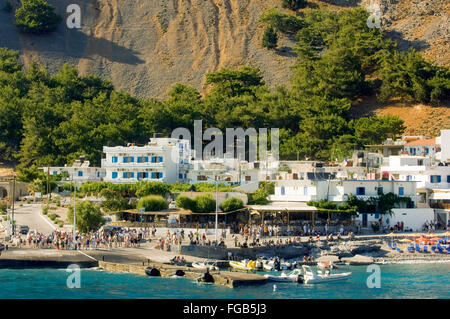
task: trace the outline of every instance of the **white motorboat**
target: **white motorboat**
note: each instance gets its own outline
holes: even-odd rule
[[[348,279],[351,275],[353,273],[349,272],[345,273],[331,274],[331,271],[328,269],[323,272],[322,271],[316,272],[312,270],[309,266],[304,265],[302,266],[303,270],[303,280],[305,284],[313,284],[331,282],[339,281]]]
[[[303,282],[303,278],[300,269],[296,269],[294,270],[288,274],[283,271],[281,275],[275,276],[277,275],[270,275],[268,274],[264,275],[269,281],[280,282]]]
[[[208,260],[204,261],[206,262],[194,262],[192,263],[192,267],[203,270],[219,270],[219,268],[215,262]]]
[[[272,260],[264,260],[263,263],[263,269],[267,271],[287,270],[291,270],[293,267],[294,266],[293,263],[276,260],[270,259]]]

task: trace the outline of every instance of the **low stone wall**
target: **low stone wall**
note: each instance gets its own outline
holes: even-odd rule
[[[226,248],[207,246],[197,246],[192,245],[188,246],[181,246],[181,254],[198,257],[205,258],[226,260],[231,256],[240,259],[254,259],[259,255],[264,254],[288,259],[302,257],[308,254],[309,250],[305,245],[297,246],[289,245],[273,247],[264,247],[242,248]]]

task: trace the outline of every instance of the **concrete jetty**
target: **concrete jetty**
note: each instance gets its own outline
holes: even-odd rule
[[[168,277],[174,274],[176,270],[184,270],[186,278],[196,279],[202,275],[205,271],[191,267],[171,265],[159,263],[151,262],[142,265],[136,264],[126,264],[107,262],[99,261],[99,268],[107,271],[118,272],[127,272],[146,276],[145,269],[149,267],[158,269],[161,273],[161,277]],[[217,284],[232,288],[247,285],[257,285],[266,283],[267,279],[263,276],[258,274],[226,271],[210,271],[210,273],[214,279],[214,283]]]

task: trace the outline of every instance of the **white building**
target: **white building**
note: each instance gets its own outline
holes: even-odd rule
[[[243,161],[236,158],[217,158],[205,160],[193,160],[188,176],[191,184],[206,182],[210,183],[214,181],[217,175],[219,181],[223,183],[227,183],[244,185],[251,183],[258,183],[265,180],[271,180],[275,178],[278,171],[279,162],[274,160],[269,155],[269,160],[252,162]]]
[[[419,139],[408,142],[404,144],[404,151],[408,153],[410,155],[417,155],[431,157],[435,156],[438,150],[438,146],[435,138],[421,138],[423,139]]]
[[[444,162],[450,162],[450,129],[445,129],[447,130],[441,130],[441,134],[440,136],[436,138],[436,144],[439,145],[439,159]]]
[[[139,181],[156,181],[170,183],[174,183],[179,182],[183,183],[188,181],[188,174],[191,156],[190,141],[186,140],[170,138],[152,138],[148,144],[144,146],[137,146],[131,143],[127,146],[103,147],[103,151],[106,156],[102,161],[102,167],[106,172],[104,180],[115,183],[133,183]]]
[[[306,202],[311,200],[316,201],[323,199],[334,202],[338,204],[346,202],[351,194],[361,199],[367,200],[371,197],[378,197],[380,192],[385,194],[391,192],[399,196],[410,197],[414,203],[417,199],[416,192],[416,183],[403,181],[364,180],[282,180],[276,181],[275,194],[268,197],[272,201],[295,201]]]
[[[414,156],[402,155],[400,156],[389,156],[388,166],[384,166],[380,167],[382,175],[392,180],[415,181],[418,189],[450,189],[450,167],[436,161],[431,158],[422,156]]]
[[[81,158],[74,162],[71,166],[55,167],[40,167],[39,169],[43,170],[47,174],[51,175],[66,174],[69,176],[64,179],[67,181],[72,181],[81,183],[95,181],[100,181],[104,178],[106,173],[104,169],[99,167],[90,167],[90,162]]]

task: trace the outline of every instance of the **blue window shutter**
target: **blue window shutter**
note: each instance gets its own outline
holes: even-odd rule
[[[403,196],[404,194],[404,187],[399,187],[399,196]]]
[[[141,157],[137,157],[137,163],[141,163]]]
[[[441,183],[441,175],[437,175],[437,183]]]
[[[450,175],[447,175],[447,183],[450,183]]]
[[[123,177],[124,179],[127,178],[127,173],[125,172],[123,172]]]
[[[163,178],[163,173],[160,173],[160,178]]]
[[[163,162],[163,157],[161,155],[159,158],[159,162]]]
[[[123,158],[123,163],[126,163],[127,162],[127,158],[125,155]]]
[[[155,178],[155,174],[153,171],[151,174],[151,178],[154,179]]]
[[[116,172],[112,172],[112,178],[115,179],[118,177],[118,173]]]
[[[131,172],[130,177],[133,178],[134,178],[134,172]]]
[[[149,157],[147,155],[145,158],[145,159],[146,164],[149,160]]]
[[[281,187],[281,195],[285,195],[285,187],[283,187],[285,186]]]
[[[134,157],[129,157],[131,158],[131,162],[134,163]]]
[[[151,159],[151,163],[155,163],[156,161],[156,157],[152,156]],[[152,175],[153,177],[153,174]]]
[[[83,176],[83,172],[82,171],[78,171],[78,176],[81,177]]]

